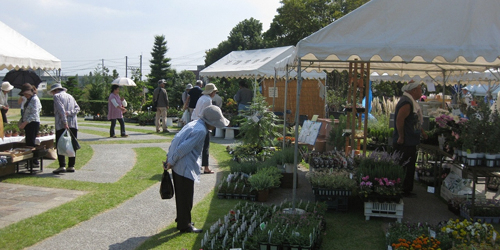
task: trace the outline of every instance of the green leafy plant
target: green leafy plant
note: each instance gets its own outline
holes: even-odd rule
[[[247,144],[254,145],[260,148],[263,148],[272,145],[274,138],[282,136],[278,131],[281,126],[277,124],[277,116],[273,113],[262,95],[258,94],[254,97],[253,101],[248,110],[242,111],[242,113],[246,118],[240,122],[240,139],[243,144]]]
[[[253,175],[248,179],[251,186],[254,190],[259,191],[268,189],[274,186],[273,179],[273,177],[269,175],[264,172],[257,172],[257,173]]]

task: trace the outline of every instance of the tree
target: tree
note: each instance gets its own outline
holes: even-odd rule
[[[79,99],[82,96],[83,92],[78,83],[78,76],[73,76],[75,77],[68,77],[67,81],[61,84],[67,89],[67,91],[68,93],[75,97],[75,99]]]
[[[168,79],[172,74],[169,63],[171,59],[166,57],[166,54],[168,50],[167,45],[166,47],[167,42],[164,35],[160,36],[156,35],[154,45],[151,54],[152,58],[150,61],[150,65],[151,71],[148,76],[149,86],[148,86],[150,90],[156,88],[157,84],[160,79]]]
[[[166,87],[167,92],[169,100],[169,108],[178,108],[183,106],[182,99],[182,94],[185,90],[186,85],[189,83],[194,84],[196,80],[196,76],[192,71],[186,70],[182,71],[178,74],[174,69],[174,76],[170,78],[170,82],[169,87]]]
[[[109,96],[110,85],[113,79],[109,74],[109,69],[100,65],[98,65],[95,69],[93,74],[89,76],[84,76],[84,81],[88,83],[85,87],[83,97],[89,100],[107,100],[108,94]]]
[[[136,83],[136,87],[125,87],[121,88],[120,92],[120,96],[125,98],[128,104],[127,109],[131,112],[142,110],[143,105],[146,103],[145,93],[144,92],[144,88],[146,88],[146,83],[141,80],[141,74],[139,68],[132,71],[131,79]]]
[[[250,18],[243,21],[237,24],[231,31],[228,37],[228,40],[220,43],[217,48],[207,51],[206,54],[205,64],[206,66],[210,65],[215,62],[229,53],[233,51],[242,50],[246,50],[259,49],[264,48],[264,42],[262,36],[262,23],[254,18]]]

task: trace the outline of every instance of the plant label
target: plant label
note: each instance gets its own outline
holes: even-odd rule
[[[429,186],[428,185],[427,192],[430,193],[435,193],[435,187]]]

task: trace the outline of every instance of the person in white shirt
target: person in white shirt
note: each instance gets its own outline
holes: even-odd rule
[[[198,100],[194,109],[191,117],[192,121],[200,119],[200,117],[204,109],[212,104],[212,99],[215,95],[217,91],[216,86],[212,83],[210,83],[205,86],[205,90],[202,92],[202,96]],[[202,166],[204,169],[204,174],[215,173],[209,169],[209,153],[210,133],[207,133],[205,139],[202,154]]]
[[[8,122],[7,117],[6,115],[9,109],[8,100],[8,94],[14,87],[8,82],[6,81],[2,83],[2,87],[1,88],[2,92],[0,95],[0,107],[2,118],[4,123],[6,123]]]

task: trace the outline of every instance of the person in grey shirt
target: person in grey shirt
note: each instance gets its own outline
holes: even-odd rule
[[[240,80],[239,85],[240,89],[239,89],[234,97],[234,99],[238,104],[238,111],[243,110],[247,110],[249,107],[251,103],[253,98],[253,94],[252,90],[248,89],[247,85],[244,80]]]
[[[56,145],[65,130],[69,131],[73,142],[76,140],[78,131],[77,116],[80,110],[80,108],[73,96],[67,93],[67,89],[63,87],[60,83],[55,83],[51,88],[49,92],[53,95],[54,103],[54,111],[56,134]],[[75,172],[74,165],[75,167],[76,157],[69,157],[68,168],[66,169],[65,155],[58,155],[59,168],[53,171],[54,174],[57,174],[65,172]]]

